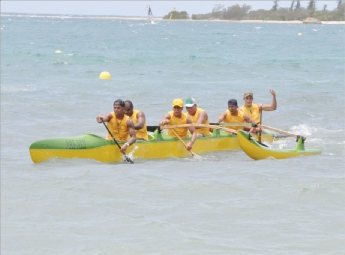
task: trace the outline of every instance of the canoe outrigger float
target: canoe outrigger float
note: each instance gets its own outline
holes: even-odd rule
[[[93,159],[97,161],[108,163],[118,162],[124,160],[123,155],[114,141],[105,139],[97,135],[87,133],[77,137],[48,139],[37,141],[31,144],[29,148],[31,158],[33,162],[38,163],[53,158],[78,158]],[[155,130],[150,136],[149,141],[143,141],[137,140],[136,143],[127,149],[127,155],[134,159],[159,159],[187,157],[189,153],[184,146],[179,140],[161,132],[156,125]],[[189,124],[189,126],[200,126],[213,128],[211,137],[198,137],[193,147],[193,152],[197,154],[202,154],[212,152],[232,150],[240,150],[240,146],[238,142],[237,136],[234,130],[219,126],[200,124],[202,125]],[[270,132],[262,135],[263,141],[272,141],[274,138]],[[188,142],[191,138],[181,139]],[[165,126],[162,128],[168,128],[174,126]],[[120,146],[124,143],[119,142]]]
[[[304,156],[315,155],[321,154],[321,150],[317,149],[312,149],[306,150],[304,147],[304,142],[305,138],[300,136],[296,136],[297,140],[297,144],[295,149],[279,149],[271,148],[267,147],[253,139],[249,133],[242,130],[238,130],[237,135],[238,141],[242,150],[250,157],[255,160],[271,158],[280,159],[284,159],[292,157],[300,156]]]

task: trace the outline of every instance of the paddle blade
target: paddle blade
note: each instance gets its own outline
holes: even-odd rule
[[[132,159],[130,159],[125,153],[124,155],[126,162],[133,164],[134,162],[133,163]]]

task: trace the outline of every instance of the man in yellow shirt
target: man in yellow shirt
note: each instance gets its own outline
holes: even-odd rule
[[[253,120],[246,114],[241,111],[238,110],[237,100],[235,99],[230,99],[228,102],[228,110],[227,110],[221,114],[216,122],[217,123],[222,123],[220,122],[227,123],[252,123],[253,127],[254,128],[251,128],[250,132],[254,132],[257,130],[253,129],[257,127],[257,125],[254,120]],[[242,129],[244,128],[240,126],[239,126],[230,126],[232,127],[227,127],[233,129],[235,130]]]
[[[244,93],[244,98],[243,98],[245,103],[244,105],[240,107],[240,110],[254,120],[257,124],[261,124],[261,112],[262,110],[267,111],[273,111],[277,109],[277,104],[275,91],[271,89],[269,89],[270,92],[272,96],[272,103],[271,105],[265,104],[254,104],[253,101],[253,94],[252,92],[248,92]]]
[[[113,103],[114,111],[108,114],[103,116],[99,115],[95,118],[98,123],[102,123],[102,121],[107,122],[107,126],[109,130],[114,137],[118,141],[125,142],[121,147],[120,152],[125,153],[127,148],[131,145],[136,142],[136,136],[133,122],[125,113],[125,102],[120,99],[118,99]],[[106,140],[112,140],[111,134],[107,133]],[[127,142],[128,136],[130,138]]]
[[[193,98],[190,98],[186,99],[185,104],[187,112],[187,116],[191,117],[192,123],[201,124],[209,124],[208,115],[206,111],[202,109],[197,107],[197,103],[195,99]],[[202,127],[200,128],[196,128],[197,137],[198,136],[202,137],[209,136],[210,136],[209,128]]]
[[[146,122],[145,114],[142,111],[133,109],[133,104],[131,101],[127,100],[125,102],[125,114],[130,117],[134,124],[134,127],[136,131],[136,139],[149,141],[148,140],[148,136]]]
[[[183,108],[183,101],[180,99],[174,99],[172,105],[173,109],[174,110],[167,113],[160,122],[160,126],[169,125],[192,124],[192,122],[191,118],[184,113],[182,112]],[[176,138],[187,138],[188,136],[188,130],[191,132],[192,136],[190,141],[186,145],[187,150],[191,150],[194,143],[197,137],[197,133],[195,132],[195,128],[191,126],[186,128],[182,127],[180,128],[168,129],[168,135],[169,135]]]

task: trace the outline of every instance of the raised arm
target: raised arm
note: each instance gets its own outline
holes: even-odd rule
[[[146,120],[145,115],[142,111],[139,111],[137,114],[138,123],[134,125],[135,130],[138,130],[144,127],[145,123]]]
[[[109,122],[113,116],[110,112],[109,114],[103,116],[99,115],[96,117],[96,121],[99,123],[102,123],[102,118],[104,122]]]
[[[273,111],[277,109],[277,104],[275,91],[271,89],[269,89],[270,92],[272,96],[272,104],[270,105],[266,104],[262,104],[262,110],[269,111]]]
[[[221,114],[216,122],[216,123],[220,123],[225,119],[227,112],[226,111]]]

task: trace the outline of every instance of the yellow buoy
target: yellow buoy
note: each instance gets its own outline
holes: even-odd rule
[[[298,33],[298,36],[302,36],[302,33]]]
[[[56,50],[55,53],[59,53],[58,54],[62,53],[60,50]]]
[[[111,79],[111,76],[109,72],[104,71],[99,75],[99,79],[103,79],[107,80]]]

